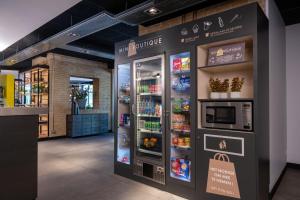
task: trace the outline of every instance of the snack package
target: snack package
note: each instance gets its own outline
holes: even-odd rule
[[[181,108],[183,111],[189,111],[190,109],[190,100],[188,99],[184,99],[183,101],[182,99]]]
[[[176,112],[181,112],[182,108],[181,109],[182,105],[181,107],[182,103],[182,99],[174,99],[173,101],[172,108],[173,106],[173,111]]]
[[[172,140],[172,144],[174,145],[178,145],[178,137],[173,137]]]
[[[180,175],[185,178],[188,179],[189,179],[190,175],[190,161],[184,159],[180,159]]]
[[[180,79],[180,83],[182,86],[183,90],[185,90],[191,87],[191,84],[190,77],[186,76],[181,76]]]
[[[179,72],[180,72],[182,67],[182,59],[180,58],[175,58],[173,61],[173,72],[176,72],[174,73]]]
[[[178,138],[178,146],[185,146],[184,139],[185,138]]]
[[[179,114],[173,114],[172,117],[172,122],[177,123],[183,123],[185,120],[185,115]]]
[[[190,71],[190,58],[188,57],[184,57],[186,58],[181,58],[181,64],[182,62],[181,66],[182,64],[181,68],[181,71],[184,71],[182,72],[186,71]]]
[[[181,175],[180,174],[181,169],[180,160],[176,158],[171,158],[171,171],[177,176]]]

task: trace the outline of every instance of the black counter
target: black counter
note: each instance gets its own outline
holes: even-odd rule
[[[0,199],[15,200],[31,200],[36,199],[37,195],[37,145],[38,123],[38,115],[21,115],[19,116],[0,116]]]

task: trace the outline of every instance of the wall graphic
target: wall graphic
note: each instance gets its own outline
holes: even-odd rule
[[[240,195],[239,186],[237,181],[237,177],[235,168],[234,163],[230,162],[229,156],[225,154],[217,153],[215,155],[213,159],[210,159],[209,164],[208,174],[207,187],[206,192],[223,196],[226,196],[235,198],[240,199]]]

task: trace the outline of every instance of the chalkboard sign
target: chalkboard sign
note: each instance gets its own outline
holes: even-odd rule
[[[221,46],[219,47],[213,47],[208,49],[208,66],[221,65],[235,63],[241,62],[245,61],[245,43],[243,42],[244,43],[239,43]]]

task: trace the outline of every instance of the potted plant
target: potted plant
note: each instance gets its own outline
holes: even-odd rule
[[[211,78],[210,78],[209,82],[210,94],[210,98],[213,99],[218,99],[220,98],[220,94],[219,90],[220,92],[221,83],[220,79],[216,78],[217,79]]]
[[[222,81],[220,87],[219,93],[220,91],[220,98],[226,99],[227,97],[228,99],[228,92],[230,83],[229,85],[229,79],[225,79],[224,81],[223,79],[223,83]]]
[[[244,83],[244,78],[234,77],[231,82],[231,90],[230,97],[233,98],[240,98],[241,96],[241,90]]]
[[[72,95],[77,103],[80,109],[85,109],[86,107],[88,92],[88,90],[81,89],[77,88],[73,88],[72,91]]]

